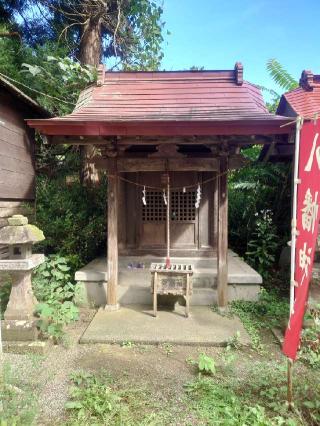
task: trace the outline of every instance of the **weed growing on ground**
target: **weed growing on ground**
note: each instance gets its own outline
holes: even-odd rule
[[[253,347],[258,350],[262,348],[260,332],[261,329],[270,329],[273,327],[277,327],[281,326],[284,320],[288,318],[289,305],[287,300],[279,296],[279,294],[275,292],[268,292],[262,288],[258,302],[239,300],[231,303],[231,312],[239,317],[251,338]]]
[[[274,424],[267,418],[264,408],[257,404],[250,406],[244,404],[231,388],[221,385],[208,378],[199,378],[199,379],[186,385],[186,389],[191,401],[191,407],[195,412],[200,421],[204,424],[231,426],[240,426],[247,425],[254,426],[270,425]]]
[[[104,374],[99,375],[83,372],[74,373],[71,378],[73,385],[70,389],[70,399],[66,404],[66,408],[69,413],[68,425],[110,425],[118,426],[123,425],[129,426],[134,425],[144,426],[164,424],[173,424],[174,421],[169,412],[155,404],[152,405],[152,401],[145,389],[135,389],[125,386],[125,389],[119,389],[111,378]]]
[[[307,315],[307,319],[311,320],[312,326],[305,328],[302,332],[302,336],[301,340],[302,342],[301,349],[299,355],[299,359],[311,367],[315,369],[320,369],[320,305],[315,305],[317,306],[311,308],[309,313]]]
[[[2,376],[0,379],[0,426],[24,426],[33,424],[37,414],[37,401],[32,389],[25,386],[23,388],[18,385],[12,369],[9,364],[4,364],[2,371]]]
[[[128,348],[132,348],[136,347],[136,344],[131,341],[124,341],[121,343],[121,347]]]
[[[162,346],[162,347],[168,357],[170,355],[173,353],[173,345],[169,343],[164,343]]]
[[[53,338],[55,342],[62,342],[65,336],[64,327],[69,323],[78,319],[79,311],[73,301],[75,290],[75,285],[71,282],[70,267],[66,258],[58,256],[49,256],[44,263],[37,268],[34,275],[33,284],[36,297],[40,302],[36,307],[36,312],[40,318],[38,323],[41,330],[44,334]]]

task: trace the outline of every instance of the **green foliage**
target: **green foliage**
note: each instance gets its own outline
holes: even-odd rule
[[[25,386],[22,388],[17,386],[13,368],[9,364],[5,363],[1,365],[0,388],[0,426],[22,426],[35,424],[34,423],[37,412],[37,402],[32,389]]]
[[[0,0],[0,10],[5,8],[7,15],[19,30],[25,43],[32,47],[50,42],[59,45],[63,43],[68,49],[68,56],[80,56],[79,46],[83,40],[83,32],[99,22],[99,32],[101,36],[102,56],[103,60],[110,60],[110,67],[132,69],[146,69],[153,70],[158,68],[162,57],[162,48],[163,38],[162,33],[164,25],[162,18],[163,10],[159,1],[141,0],[120,1],[108,0],[101,2],[90,0],[75,1],[65,0],[52,0],[48,2],[44,0],[32,0],[24,2],[5,2]]]
[[[252,234],[252,238],[248,243],[248,250],[246,253],[246,259],[251,265],[257,269],[264,279],[269,277],[271,268],[275,262],[275,257],[278,247],[278,238],[275,225],[273,224],[272,215],[270,210],[265,210],[258,213],[256,213],[256,220],[255,229]]]
[[[290,210],[291,200],[290,196],[291,192],[290,177],[291,169],[291,165],[254,163],[249,166],[233,172],[229,174],[229,239],[230,246],[240,255],[244,256],[248,249],[248,242],[257,238],[253,236],[256,231],[257,212],[271,210],[274,228],[273,233],[278,236],[278,242],[277,249],[274,254],[277,258],[280,252],[281,247],[285,245],[289,239],[290,231]],[[255,159],[259,152],[256,148],[242,152],[249,158]]]
[[[276,291],[268,292],[262,288],[258,301],[256,302],[240,300],[231,303],[231,312],[239,317],[243,323],[252,340],[252,344],[255,349],[261,349],[261,343],[260,330],[265,329],[269,329],[273,327],[282,327],[283,322],[288,318],[289,312],[289,307],[288,300],[279,296],[279,295]]]
[[[299,354],[299,359],[314,369],[320,369],[320,304],[310,309],[310,313],[306,316],[312,324],[312,325],[303,329],[301,339],[301,348]]]
[[[153,412],[149,413],[150,401],[146,397],[146,392],[133,389],[127,387],[123,390],[117,388],[110,378],[103,374],[98,376],[90,373],[80,372],[72,375],[71,378],[73,385],[70,389],[70,399],[66,404],[66,408],[69,412],[69,419],[68,424],[77,425],[118,425],[141,425],[162,424],[154,420],[156,417],[159,421],[160,414],[156,416]]]
[[[78,99],[79,94],[82,89],[96,81],[97,76],[96,69],[90,66],[81,66],[79,62],[67,57],[57,57],[50,54],[50,45],[48,46],[38,47],[35,52],[31,57],[27,57],[28,63],[22,63],[20,73],[23,79],[24,83],[28,83],[32,89],[32,97],[36,99],[39,104],[54,114],[64,115],[72,111]]]
[[[273,79],[278,85],[281,89],[288,91],[292,90],[298,87],[298,83],[283,66],[280,62],[275,59],[269,59],[267,63],[267,69]]]
[[[209,356],[204,353],[200,353],[198,359],[197,365],[199,372],[207,374],[214,374],[216,373],[216,369],[215,362],[213,358]]]
[[[3,315],[8,303],[11,290],[11,279],[10,275],[5,275],[7,276],[1,277],[0,292],[0,319],[3,319]]]
[[[39,228],[42,229],[46,238],[41,245],[46,253],[58,253],[63,256],[74,257],[76,254],[78,261],[77,267],[91,260],[104,251],[106,236],[106,182],[102,180],[98,188],[85,188],[76,182],[68,186],[62,176],[56,179],[52,179],[42,176],[37,178],[37,212],[36,223]]]
[[[218,384],[210,379],[200,378],[200,379],[187,385],[186,389],[189,396],[193,402],[193,408],[201,421],[205,424],[210,424],[214,425],[222,424],[225,426],[241,426],[245,425],[256,426],[270,426],[275,424],[267,416],[263,407],[257,404],[251,406],[243,403],[240,397],[237,396],[232,389]]]
[[[39,327],[44,334],[52,337],[56,343],[60,341],[64,338],[64,326],[78,319],[78,309],[73,302],[75,286],[71,281],[70,270],[67,259],[59,256],[49,256],[46,261],[35,270],[33,281],[33,286],[36,297],[40,303],[36,307],[36,312],[40,318],[39,323]]]

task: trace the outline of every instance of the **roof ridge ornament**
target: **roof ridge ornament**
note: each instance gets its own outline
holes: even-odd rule
[[[235,80],[237,85],[241,86],[243,83],[243,66],[241,62],[236,62],[234,69],[235,75]]]
[[[299,86],[304,89],[304,90],[309,91],[313,90],[314,86],[314,75],[312,71],[310,70],[303,70],[301,77],[299,81]]]
[[[100,64],[98,67],[97,72],[98,76],[97,77],[97,86],[102,86],[104,84],[105,76],[106,69],[104,64]]]

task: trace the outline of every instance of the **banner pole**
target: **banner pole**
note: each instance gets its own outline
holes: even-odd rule
[[[296,248],[297,226],[297,197],[299,178],[299,164],[300,142],[300,132],[302,125],[303,121],[302,117],[298,116],[296,123],[295,148],[294,163],[293,188],[292,216],[291,231],[291,253],[290,276],[290,315],[293,313],[295,296],[295,260]],[[291,410],[293,409],[293,394],[292,375],[293,363],[292,359],[288,358],[287,363],[287,397],[288,409]]]
[[[294,164],[294,169],[293,184],[294,182],[293,191],[293,206],[292,213],[291,236],[291,254],[290,277],[290,315],[292,314],[294,305],[295,283],[295,259],[297,228],[296,230],[297,222],[297,196],[299,172],[299,161],[300,139],[300,132],[302,125],[303,119],[299,116],[296,123],[295,147]]]
[[[287,398],[288,408],[291,412],[292,411],[294,406],[293,399],[293,389],[292,378],[293,362],[289,357],[287,363],[288,361],[287,368],[288,366],[287,373]]]

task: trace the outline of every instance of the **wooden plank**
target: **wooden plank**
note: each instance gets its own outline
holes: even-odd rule
[[[164,170],[173,171],[216,171],[218,168],[218,160],[215,158],[183,158],[179,159],[149,158],[118,158],[117,161],[118,172],[136,172],[159,171],[166,171]],[[94,157],[94,162],[97,168],[100,169],[110,170],[112,167],[112,159],[106,159]]]
[[[218,240],[217,263],[217,282],[218,304],[219,308],[226,308],[228,301],[228,266],[227,262],[228,246],[228,193],[227,182],[228,160],[227,155],[220,155],[219,186],[219,204],[218,209],[219,213],[218,224]]]
[[[0,169],[2,170],[14,172],[21,174],[34,176],[35,174],[35,170],[34,166],[31,161],[25,161],[21,160],[18,158],[11,158],[10,156],[4,155],[0,155]]]
[[[40,132],[47,135],[92,136],[100,135],[101,136],[138,136],[168,136],[219,135],[265,135],[290,134],[291,130],[291,126],[280,127],[289,121],[285,119],[261,119],[256,115],[244,120],[240,120],[236,114],[230,116],[219,114],[214,121],[200,117],[190,121],[190,115],[183,116],[179,115],[175,121],[172,121],[172,116],[162,116],[161,119],[153,120],[147,116],[131,117],[132,118],[125,117],[121,120],[111,117],[107,123],[104,115],[104,121],[96,121],[86,116],[80,118],[65,120],[27,120],[28,124],[33,128],[37,128]]]
[[[32,152],[30,148],[30,144],[22,143],[24,144],[17,145],[11,144],[10,141],[5,141],[0,138],[0,156],[5,155],[15,159],[27,162],[32,163],[32,155],[30,155],[30,152]]]
[[[108,272],[107,295],[107,306],[117,306],[117,296],[118,274],[118,189],[118,175],[115,160],[108,176],[108,204],[107,208],[108,214],[108,245],[107,252]]]
[[[34,176],[22,174],[15,172],[0,170],[0,198],[5,199],[9,199],[31,200],[35,198],[35,180]]]

